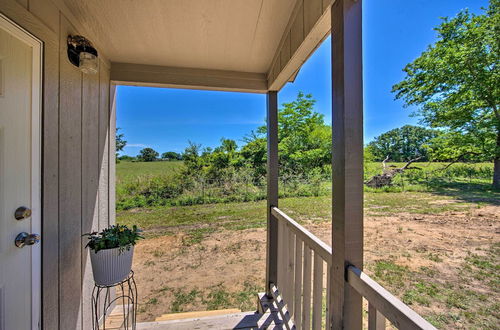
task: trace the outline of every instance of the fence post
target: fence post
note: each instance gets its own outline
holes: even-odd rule
[[[205,179],[202,179],[202,201],[205,202]]]

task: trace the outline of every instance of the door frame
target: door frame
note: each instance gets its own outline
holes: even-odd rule
[[[42,116],[42,85],[43,53],[43,42],[24,29],[1,13],[0,14],[0,27],[19,39],[32,48],[32,84],[31,97],[32,101],[31,134],[31,207],[32,213],[31,220],[31,231],[34,233],[42,233],[41,218],[41,147],[42,137],[41,132],[42,124],[41,120]],[[31,305],[32,329],[41,329],[41,280],[42,272],[41,247],[42,243],[30,246],[31,252],[31,285],[32,301]]]

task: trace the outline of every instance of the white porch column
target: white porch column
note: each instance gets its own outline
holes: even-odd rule
[[[333,204],[332,245],[333,255],[331,276],[330,301],[329,307],[332,329],[362,329],[362,297],[349,286],[345,279],[346,265],[353,265],[362,270],[363,264],[363,103],[362,78],[362,0],[336,0],[331,8],[332,44],[332,75],[333,177]]]

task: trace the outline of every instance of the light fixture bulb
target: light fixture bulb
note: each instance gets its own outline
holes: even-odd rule
[[[98,61],[97,56],[91,53],[83,51],[79,55],[79,67],[82,72],[86,74],[97,74],[98,72]]]

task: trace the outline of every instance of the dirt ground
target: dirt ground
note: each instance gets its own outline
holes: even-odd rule
[[[153,320],[164,313],[234,307],[248,310],[255,308],[255,292],[263,290],[265,270],[266,234],[265,229],[229,230],[206,231],[202,238],[193,242],[188,236],[186,228],[180,228],[171,235],[156,237],[141,241],[136,246],[133,266],[139,291],[139,321]],[[482,257],[487,255],[493,245],[500,243],[500,206],[483,206],[435,215],[411,214],[402,213],[391,216],[365,217],[365,269],[368,274],[383,279],[382,284],[398,296],[412,292],[398,287],[398,281],[394,282],[392,277],[384,281],[381,261],[390,261],[390,265],[421,277],[422,281],[432,283],[443,292],[447,290],[474,290],[480,302],[484,295],[497,306],[500,301],[498,291],[492,291],[491,282],[475,275],[474,270],[464,266],[470,256]],[[449,321],[447,314],[462,313],[460,306],[456,307],[448,297],[440,299],[440,295],[431,295],[430,302],[417,302],[410,306],[420,313],[434,317],[446,328],[460,328],[475,320],[462,319]],[[303,225],[327,243],[331,244],[331,231],[329,222],[318,220]],[[498,270],[499,256],[494,257],[494,267]],[[481,318],[480,314],[473,316]]]

